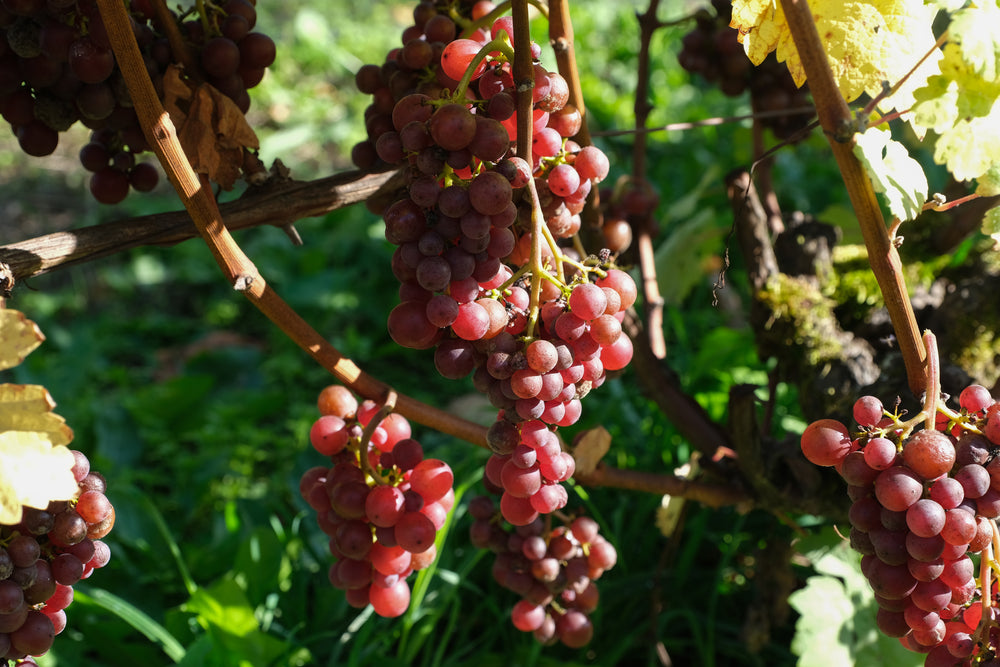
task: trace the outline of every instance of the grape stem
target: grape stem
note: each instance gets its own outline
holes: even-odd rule
[[[186,72],[193,73],[200,70],[181,33],[174,16],[169,9],[165,0],[152,0],[153,7],[156,17],[166,36],[173,56],[178,63],[182,64]]]
[[[390,389],[386,395],[384,403],[364,428],[359,445],[358,454],[362,471],[380,485],[385,485],[389,482],[372,467],[368,455],[369,446],[373,433],[379,425],[395,408],[398,396],[395,390]]]
[[[470,62],[451,97],[452,102],[464,102],[466,91],[472,79],[473,74],[483,60],[492,53],[498,51],[510,61],[514,60],[514,52],[506,39],[498,38],[489,42],[481,48]]]
[[[210,23],[204,0],[196,0],[196,9],[203,29],[207,38],[213,34]]]
[[[926,355],[926,387],[922,412],[925,416],[925,429],[934,431],[936,424],[936,418],[940,393],[940,366],[936,338],[930,330],[926,330],[923,335]]]
[[[995,520],[991,519],[992,537],[983,552],[980,565],[981,617],[979,625],[972,636],[974,642],[981,643],[984,637],[988,640],[990,631],[996,624],[990,611],[992,604],[992,573],[996,565],[995,557],[1000,551],[1000,537]]]
[[[807,0],[780,0],[792,37],[806,73],[821,125],[827,137],[858,219],[868,253],[869,263],[881,290],[903,358],[909,386],[914,395],[920,396],[925,388],[924,366],[925,353],[901,269],[901,262],[896,248],[892,243],[869,177],[853,151],[854,136],[844,137],[844,127],[855,128],[855,120],[838,88]]]
[[[478,29],[484,29],[491,25],[498,18],[504,15],[511,7],[511,0],[506,0],[498,5],[487,14],[472,22],[463,19],[462,24],[465,27],[459,37],[468,38]],[[545,18],[549,18],[549,10],[543,3],[538,0],[529,0],[529,4],[535,7]],[[452,18],[455,19],[457,12],[453,12]]]

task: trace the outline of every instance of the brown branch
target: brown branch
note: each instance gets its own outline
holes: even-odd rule
[[[582,118],[581,129],[574,138],[582,147],[592,143],[587,121],[587,114],[575,54],[573,31],[568,0],[549,0],[549,34],[550,44],[554,50],[558,71],[567,82],[569,90],[568,103],[574,105],[580,113]]]
[[[19,280],[51,271],[92,261],[141,246],[152,245],[172,245],[198,236],[198,231],[187,211],[176,211],[116,221],[75,230],[59,232],[0,246],[0,263],[9,265],[14,279]],[[305,182],[287,180],[249,189],[240,199],[219,206],[228,229],[236,230],[266,225],[284,227],[302,218],[318,216],[370,198],[381,190],[393,190],[402,183],[402,175],[396,172],[369,174],[351,171],[321,179]]]
[[[515,86],[517,126],[516,154],[524,159],[533,169],[532,148],[534,71],[530,46],[531,42],[527,0],[513,0],[511,4],[514,34],[512,38],[515,58],[512,67],[512,75]]]
[[[339,380],[361,395],[383,401],[390,391],[390,387],[365,373],[331,345],[272,290],[232,238],[223,222],[207,180],[196,175],[183,152],[172,124],[157,97],[134,38],[123,5],[116,0],[98,0],[99,9],[106,25],[113,48],[147,138],[220,267],[234,286],[302,348],[325,367]],[[405,396],[400,396],[397,403],[398,412],[412,421],[486,447],[486,428]]]
[[[810,86],[820,123],[829,141],[861,228],[867,250],[870,265],[880,287],[903,358],[911,391],[918,396],[925,390],[925,380],[923,368],[926,356],[905,284],[898,253],[891,241],[869,177],[853,152],[853,134],[845,134],[845,128],[851,128],[853,120],[846,102],[838,89],[810,9],[806,0],[781,0],[781,4]]]
[[[665,358],[667,353],[663,330],[663,314],[664,300],[659,291],[655,262],[655,254],[652,237],[657,228],[654,211],[645,211],[640,219],[631,220],[635,237],[645,306],[645,330],[652,355],[659,360]],[[660,0],[651,0],[646,13],[637,16],[640,27],[640,47],[638,57],[638,71],[634,105],[635,125],[637,132],[634,138],[632,157],[632,177],[639,186],[646,184],[647,133],[640,131],[645,129],[652,106],[649,100],[650,68],[650,47],[653,34],[661,25],[656,16]]]
[[[713,507],[732,505],[750,502],[751,498],[738,487],[731,485],[720,485],[690,480],[680,477],[643,471],[618,469],[600,464],[591,474],[584,477],[576,477],[577,481],[589,487],[606,486],[663,495],[667,494],[686,498]]]

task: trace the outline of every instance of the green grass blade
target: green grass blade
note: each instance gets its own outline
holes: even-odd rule
[[[185,647],[165,628],[141,610],[125,600],[103,589],[90,589],[86,593],[77,588],[74,592],[74,599],[100,607],[114,614],[145,636],[151,641],[159,645],[167,655],[174,663],[178,663],[184,658],[186,651]]]

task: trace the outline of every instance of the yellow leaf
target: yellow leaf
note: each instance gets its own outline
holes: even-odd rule
[[[865,93],[873,97],[881,92],[884,84],[895,85],[933,48],[933,53],[901,87],[896,93],[880,104],[880,108],[906,110],[913,104],[913,92],[937,71],[937,62],[941,56],[931,29],[933,8],[918,0],[815,0],[810,7],[838,87],[848,103]],[[770,51],[776,51],[777,60],[785,62],[797,85],[805,83],[805,73],[780,6],[775,0],[734,0],[732,26],[740,31],[745,50],[755,64],[759,64]]]
[[[0,433],[8,431],[31,432],[38,432],[54,445],[65,445],[72,441],[73,435],[72,429],[66,425],[63,418],[51,411],[56,405],[45,387],[33,385],[0,384]]]
[[[74,456],[66,446],[53,446],[43,433],[7,431],[0,434],[0,524],[12,525],[21,521],[21,506],[43,509],[53,500],[69,500],[75,497],[79,487],[71,471],[75,461]]]
[[[16,310],[0,309],[0,370],[5,370],[18,365],[32,351],[46,339],[35,323]]]

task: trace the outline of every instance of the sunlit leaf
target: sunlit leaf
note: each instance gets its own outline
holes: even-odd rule
[[[27,355],[41,344],[45,337],[34,322],[28,319],[19,311],[7,309],[0,309],[0,370],[5,370],[18,365]]]
[[[21,505],[43,510],[51,500],[71,500],[79,490],[72,472],[75,458],[66,446],[53,446],[44,434],[36,432],[7,431],[0,433],[0,524],[17,524],[21,519]]]

